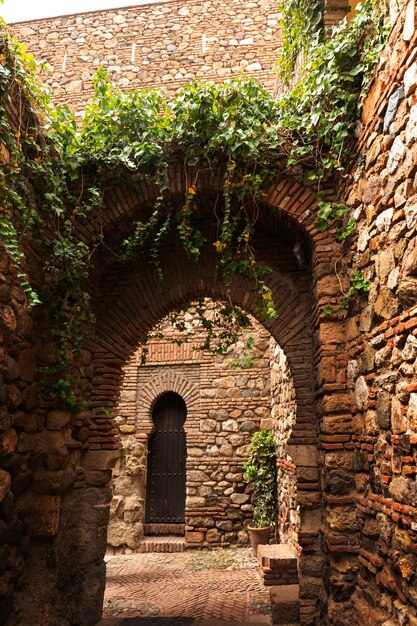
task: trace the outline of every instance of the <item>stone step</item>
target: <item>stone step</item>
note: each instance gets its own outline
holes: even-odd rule
[[[299,585],[281,585],[270,587],[270,595],[273,623],[275,625],[284,626],[295,625],[299,623],[300,616]]]
[[[186,549],[186,544],[184,538],[174,535],[169,536],[149,536],[142,540],[137,551],[143,553],[166,553],[181,552]]]

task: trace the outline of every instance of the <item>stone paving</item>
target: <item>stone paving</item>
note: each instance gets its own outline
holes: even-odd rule
[[[104,603],[103,620],[96,626],[265,626],[272,623],[268,589],[263,586],[256,562],[249,548],[230,548],[211,551],[203,550],[189,550],[177,553],[143,553],[110,557],[107,564],[107,582]]]

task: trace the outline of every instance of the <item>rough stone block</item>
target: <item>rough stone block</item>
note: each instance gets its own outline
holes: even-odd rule
[[[361,375],[357,380],[355,386],[355,403],[358,409],[362,411],[366,410],[368,403],[369,392],[367,384],[365,378]]]
[[[406,147],[401,139],[398,135],[395,139],[390,151],[388,160],[387,165],[387,170],[390,175],[393,175],[404,158],[406,151]]]
[[[385,391],[381,390],[378,395],[376,407],[377,417],[379,424],[382,429],[387,429],[390,427],[391,419],[391,397],[389,393]]]
[[[317,450],[316,446],[310,445],[288,445],[288,453],[297,467],[317,467]]]
[[[63,428],[69,424],[71,417],[71,413],[64,411],[55,410],[48,413],[46,420],[46,425],[49,430],[59,430]]]
[[[1,503],[9,492],[10,491],[11,481],[11,477],[9,473],[3,470],[0,470],[0,503]]]
[[[380,289],[378,297],[374,308],[376,314],[385,319],[390,319],[394,317],[398,312],[398,301],[395,297],[386,287],[382,286]]]
[[[417,199],[414,195],[414,197],[408,199],[404,207],[405,214],[407,226],[409,229],[413,228],[417,222]]]
[[[407,5],[404,24],[403,29],[403,37],[404,41],[410,41],[414,35],[415,27],[415,0],[410,0]]]
[[[58,532],[60,516],[61,501],[60,496],[38,495],[29,496],[25,499],[23,507],[26,514],[26,519],[30,530],[30,534],[34,537],[50,537],[55,536]],[[21,507],[22,503],[18,505]]]
[[[388,104],[387,110],[384,118],[383,127],[383,132],[388,133],[389,129],[397,111],[398,107],[400,103],[404,97],[404,90],[401,86],[391,95]]]
[[[35,377],[35,371],[36,367],[35,354],[32,349],[26,349],[21,352],[18,358],[19,374],[20,378],[25,381],[32,382]]]
[[[299,585],[283,585],[281,586],[274,586],[270,588],[270,595],[272,614],[274,624],[283,624],[298,623],[300,618],[299,589]]]
[[[408,97],[416,89],[417,83],[417,63],[415,62],[407,70],[404,75],[404,86],[405,96]]]

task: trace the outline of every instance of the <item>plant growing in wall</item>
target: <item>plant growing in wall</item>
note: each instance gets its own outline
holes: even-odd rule
[[[277,480],[276,457],[276,446],[273,434],[268,430],[264,429],[254,434],[249,447],[249,459],[244,465],[244,479],[251,485],[254,499],[253,524],[248,526],[253,549],[256,555],[258,545],[268,543],[272,529],[276,522],[277,514]]]

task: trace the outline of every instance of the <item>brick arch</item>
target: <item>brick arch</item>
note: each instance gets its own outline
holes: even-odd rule
[[[322,290],[325,297],[321,302],[334,298],[338,286],[333,283],[331,262],[339,253],[339,245],[330,233],[320,233],[314,228],[316,201],[313,189],[305,182],[280,176],[265,195],[259,211],[257,255],[275,269],[268,280],[278,306],[279,318],[275,321],[259,317],[251,285],[238,277],[232,281],[231,300],[260,321],[280,345],[288,358],[296,389],[300,420],[296,425],[294,438],[304,437],[307,429],[312,444],[317,442],[315,432],[315,366],[324,354],[314,354],[321,342],[318,303]],[[159,319],[184,303],[204,297],[222,300],[226,295],[210,249],[204,250],[200,264],[192,264],[185,258],[182,250],[171,244],[165,246],[162,256],[165,278],[161,284],[150,267],[118,267],[100,258],[101,270],[93,277],[97,286],[93,296],[98,324],[89,346],[94,356],[95,372],[92,407],[113,406],[120,386],[122,366],[128,361],[139,342]],[[105,196],[105,210],[100,213],[102,231],[117,230],[119,238],[123,238],[135,219],[152,207],[158,191],[149,183],[126,187],[114,181],[109,183]],[[212,216],[212,206],[222,188],[224,168],[205,168],[198,178],[199,208],[202,217]],[[196,172],[194,167],[185,173],[183,164],[174,163],[168,171],[173,201],[181,197]],[[302,243],[308,262],[300,268],[293,253],[293,246]],[[80,225],[80,234],[87,236],[90,232],[88,222]],[[108,376],[100,375],[106,369]]]
[[[200,395],[198,387],[187,379],[175,372],[171,371],[166,371],[154,377],[143,387],[138,389],[137,399],[136,424],[137,428],[141,435],[145,434],[150,435],[153,430],[152,411],[158,399],[167,392],[176,392],[184,401],[187,408],[187,416],[197,413]]]
[[[317,203],[315,186],[303,173],[293,177],[277,173],[277,177],[258,202],[259,220],[266,222],[270,226],[289,229],[300,239],[307,239],[313,247],[324,244],[336,247],[331,231],[324,233],[318,232],[314,225],[316,219]],[[118,232],[120,240],[132,231],[132,220],[143,218],[151,213],[159,195],[159,190],[151,181],[143,180],[138,183],[126,182],[120,183],[119,179],[110,179],[104,191],[103,206],[93,211],[90,218],[78,221],[79,235],[86,241],[90,239],[94,223],[100,223],[100,231],[110,237]],[[172,162],[168,170],[169,199],[173,206],[182,206],[185,194],[191,181],[197,180],[197,195],[195,199],[201,214],[212,210],[213,204],[220,200],[223,192],[225,168],[223,164],[209,164],[185,168],[182,159]],[[332,187],[325,187],[321,190],[325,197],[330,199],[334,195]],[[87,172],[85,180],[89,180]]]
[[[324,563],[323,546],[328,546],[332,554],[345,553],[341,538],[329,532],[323,535],[323,509],[334,506],[331,496],[323,495],[319,462],[328,450],[343,448],[345,443],[337,441],[326,430],[329,417],[348,412],[350,404],[345,388],[344,370],[347,362],[344,340],[344,323],[335,315],[327,318],[323,311],[326,304],[335,304],[339,288],[334,272],[334,263],[340,256],[340,245],[330,232],[320,233],[315,229],[316,201],[312,188],[297,180],[279,177],[263,199],[254,242],[258,258],[272,267],[273,271],[268,279],[279,313],[278,320],[262,319],[256,307],[252,286],[239,277],[233,277],[230,295],[232,301],[261,322],[283,349],[293,378],[297,404],[296,421],[286,449],[289,470],[296,481],[301,523],[298,539],[300,547],[305,549],[301,556],[314,554]],[[220,301],[226,296],[221,277],[215,266],[213,249],[209,246],[203,250],[200,261],[192,265],[180,248],[170,241],[162,248],[161,259],[165,278],[162,284],[151,267],[139,264],[121,267],[98,255],[96,271],[92,276],[92,299],[98,323],[87,345],[93,356],[92,368],[94,372],[92,407],[114,407],[121,384],[121,370],[147,332],[169,312],[185,303],[205,297]],[[102,223],[104,232],[114,231],[115,241],[123,239],[132,227],[132,220],[146,214],[152,206],[156,191],[151,185],[143,184],[134,188],[112,183],[106,192]],[[203,225],[213,226],[213,204],[221,191],[222,171],[209,170],[199,180],[199,216]],[[325,596],[322,572],[311,571],[300,589],[307,614],[312,605],[320,604]],[[102,414],[98,420],[92,415],[91,420],[94,446],[104,451],[111,447],[109,432],[113,421]],[[181,199],[188,178],[179,165],[171,167],[170,174],[173,201]],[[305,262],[297,260],[293,250],[296,245],[301,247]],[[79,232],[87,238],[91,229],[85,222]],[[101,431],[105,435],[100,444]]]

